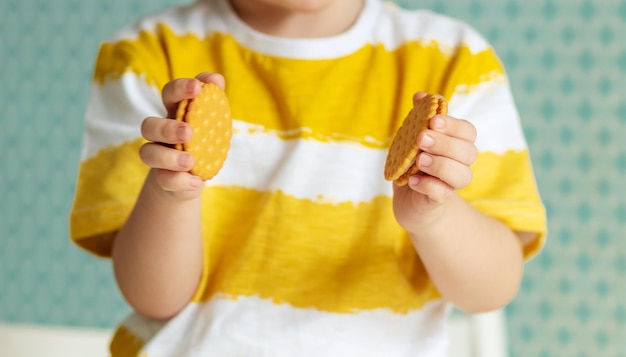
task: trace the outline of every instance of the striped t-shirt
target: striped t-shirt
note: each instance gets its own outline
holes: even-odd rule
[[[391,138],[412,106],[412,95],[418,91],[440,93],[449,100],[449,115],[469,120],[477,127],[479,155],[473,167],[474,181],[458,193],[473,206],[518,231],[537,232],[539,238],[525,248],[527,258],[539,249],[546,233],[545,213],[536,187],[527,148],[504,69],[488,43],[464,23],[426,11],[406,11],[375,0],[367,0],[358,19],[349,30],[337,36],[317,39],[289,39],[272,37],[251,29],[237,17],[226,0],[205,0],[152,15],[124,29],[100,46],[86,118],[85,136],[71,220],[71,240],[98,256],[110,256],[112,235],[127,219],[149,169],[138,158],[141,121],[148,116],[165,116],[159,92],[168,81],[206,71],[224,74],[233,117],[233,135],[227,161],[217,176],[205,184],[202,209],[205,259],[202,282],[188,307],[169,321],[153,321],[135,313],[119,325],[111,346],[113,356],[391,356],[444,356],[446,343],[445,321],[447,308],[427,274],[406,232],[396,223],[392,210],[392,184],[384,179],[383,168]]]

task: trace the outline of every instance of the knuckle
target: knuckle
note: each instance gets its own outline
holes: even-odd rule
[[[150,127],[151,121],[149,117],[147,117],[142,120],[140,128],[141,135],[145,138],[148,136]]]
[[[466,163],[469,165],[473,164],[476,160],[478,156],[478,151],[476,147],[472,145],[470,149],[468,150],[467,151],[467,156]]]
[[[477,136],[477,130],[474,124],[466,120],[463,120],[467,123],[468,131],[468,136],[470,140],[470,141],[474,142],[476,140]]]
[[[195,81],[192,79],[186,78],[182,78],[177,80],[176,85],[176,90],[179,94],[181,96],[186,96],[189,94],[190,90],[190,81]]]
[[[428,195],[433,201],[441,203],[449,199],[454,191],[452,187],[448,184],[440,180],[431,180],[428,186],[427,190],[429,193]]]
[[[178,140],[177,133],[178,128],[182,125],[185,125],[181,122],[176,120],[164,119],[161,123],[159,129],[160,141],[168,144],[172,144],[180,142],[180,140]]]
[[[145,164],[147,160],[146,160],[149,155],[148,155],[150,148],[151,143],[146,143],[141,146],[139,150],[139,155],[141,159]]]
[[[162,94],[161,94],[163,99],[169,97],[174,90],[173,90],[177,85],[178,79],[175,79],[170,81],[165,84],[162,90]]]
[[[170,123],[166,122],[162,125],[160,125],[159,129],[158,129],[161,140],[159,141],[167,142],[169,143],[170,142],[169,138],[170,134]]]
[[[150,167],[157,167],[158,165],[155,152],[158,144],[150,142],[141,146],[139,150],[139,156],[141,161],[145,164]]]
[[[478,150],[474,145],[473,147],[471,159],[471,164],[473,164],[478,158]]]
[[[463,171],[465,172],[459,175],[459,181],[455,187],[455,188],[459,189],[468,186],[471,182],[473,178],[473,173],[469,168]]]
[[[448,149],[450,145],[449,137],[443,134],[433,130],[428,130],[428,135],[434,140],[433,147],[432,149],[436,151],[438,153],[445,153]]]
[[[453,192],[454,192],[452,188],[446,185],[441,185],[439,196],[439,202],[443,202],[449,200],[451,197]]]

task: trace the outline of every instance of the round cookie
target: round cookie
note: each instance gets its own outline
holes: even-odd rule
[[[410,176],[417,174],[419,170],[415,164],[416,157],[421,151],[417,144],[417,136],[423,130],[428,128],[429,122],[436,114],[447,114],[447,102],[443,96],[435,94],[430,94],[417,102],[414,107],[409,113],[396,133],[389,148],[384,171],[385,178],[390,181],[395,181],[398,186],[403,186],[407,184]]]
[[[177,109],[176,120],[184,121],[193,128],[193,136],[187,143],[174,145],[176,149],[192,153],[196,162],[190,172],[206,181],[216,175],[222,167],[228,152],[232,135],[232,121],[228,99],[220,87],[212,83],[203,84],[201,91],[195,98],[181,101]]]

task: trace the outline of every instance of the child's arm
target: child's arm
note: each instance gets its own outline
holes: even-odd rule
[[[193,157],[188,153],[176,150],[162,144],[184,143],[191,138],[192,131],[187,124],[170,119],[150,117],[144,120],[141,130],[143,137],[150,142],[142,146],[139,154],[143,162],[152,168],[148,175],[132,213],[117,235],[113,247],[113,262],[116,279],[122,293],[132,307],[140,313],[153,318],[167,318],[176,314],[189,302],[197,288],[202,272],[201,195],[204,183],[201,179],[188,173],[193,164]],[[200,81],[217,83],[223,88],[224,84],[222,76],[202,74],[195,79],[178,79],[167,84],[163,90],[163,101],[171,118],[176,111],[177,103],[183,99],[196,97],[200,90]]]
[[[471,123],[448,116],[436,116],[430,123],[430,128],[419,135],[418,142],[423,152],[416,158],[421,171],[429,175],[412,176],[408,186],[400,187],[394,185],[394,211],[399,224],[409,232],[414,245],[432,280],[445,299],[467,312],[482,312],[502,307],[515,296],[521,280],[523,268],[522,242],[530,238],[524,233],[517,234],[502,223],[479,212],[463,200],[455,191],[469,184],[472,178],[471,165],[478,154],[474,144],[477,132]],[[422,98],[418,93],[415,100]]]

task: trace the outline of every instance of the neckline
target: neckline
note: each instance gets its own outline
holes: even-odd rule
[[[249,26],[238,17],[228,0],[217,0],[219,11],[223,16],[232,36],[244,46],[254,51],[268,55],[301,59],[320,59],[340,57],[351,54],[363,46],[370,38],[376,24],[376,20],[381,11],[382,3],[378,0],[364,0],[364,6],[356,21],[347,31],[335,36],[303,39],[275,37],[258,31]]]

